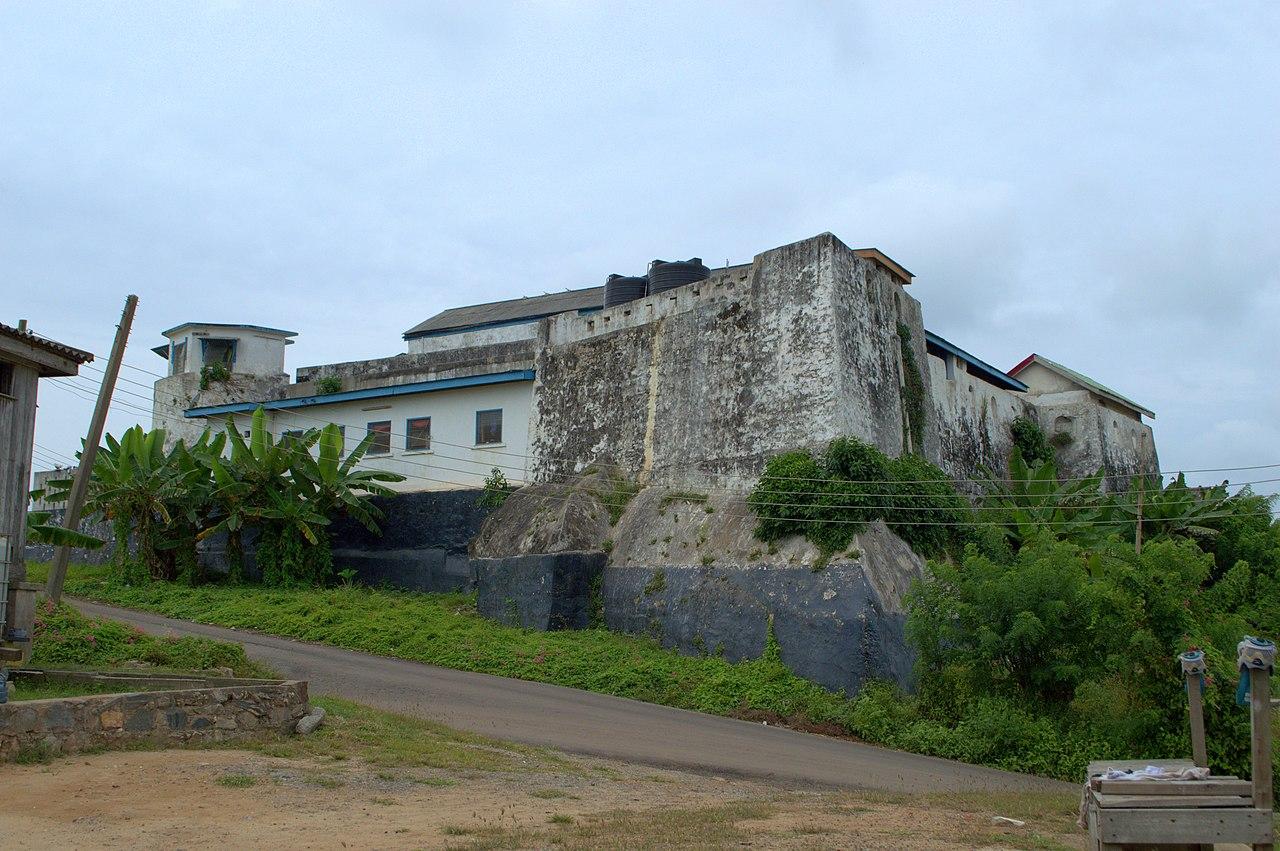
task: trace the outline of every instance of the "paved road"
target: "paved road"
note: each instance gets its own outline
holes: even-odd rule
[[[749,777],[798,786],[865,788],[894,791],[1065,790],[1066,784],[841,740],[562,687],[455,670],[249,632],[210,626],[78,600],[74,604],[87,614],[125,621],[153,634],[196,635],[242,643],[250,655],[290,678],[309,680],[312,695],[336,695],[379,708],[438,721],[455,728],[564,751],[723,776]]]

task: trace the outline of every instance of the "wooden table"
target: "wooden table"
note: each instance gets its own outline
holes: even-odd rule
[[[1254,808],[1251,782],[1228,776],[1213,776],[1203,781],[1129,780],[1105,780],[1096,776],[1110,769],[1139,770],[1149,765],[1175,770],[1192,767],[1191,760],[1120,760],[1091,762],[1088,769],[1090,780],[1086,796],[1086,813],[1092,849],[1174,848],[1187,849],[1211,848],[1214,843],[1242,843],[1255,846],[1267,846],[1274,841],[1272,811]]]

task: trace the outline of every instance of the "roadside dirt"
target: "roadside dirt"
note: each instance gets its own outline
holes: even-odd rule
[[[782,789],[755,782],[707,777],[607,761],[567,757],[554,768],[512,772],[422,769],[379,769],[356,760],[280,758],[249,751],[201,750],[109,753],[60,759],[47,766],[0,766],[5,795],[0,808],[0,836],[8,849],[127,848],[541,848],[732,847],[787,848],[971,848],[983,846],[1081,848],[1084,842],[1070,828],[1062,802],[1055,800],[1056,815],[1022,830],[992,827],[995,799],[944,801]],[[1043,805],[1019,797],[1007,803],[1034,811]]]

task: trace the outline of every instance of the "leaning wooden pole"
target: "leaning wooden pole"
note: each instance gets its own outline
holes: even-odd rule
[[[74,531],[78,530],[89,481],[97,449],[101,441],[105,423],[138,301],[138,296],[130,294],[127,298],[98,394],[89,429],[68,499],[64,517],[64,528]],[[56,603],[60,600],[72,547],[63,545],[56,549],[48,577],[46,590],[49,598]]]
[[[1191,741],[1194,765],[1201,767],[1208,767],[1208,762],[1203,709],[1203,690],[1206,671],[1205,657],[1202,651],[1193,650],[1182,653],[1179,657],[1184,675],[1188,697]]]

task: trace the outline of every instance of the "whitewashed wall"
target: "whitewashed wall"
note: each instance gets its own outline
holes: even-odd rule
[[[285,431],[320,427],[330,422],[344,426],[347,448],[353,447],[362,439],[370,422],[391,420],[391,451],[387,455],[367,456],[361,467],[386,470],[406,476],[406,481],[392,486],[401,491],[443,490],[482,485],[494,466],[498,466],[511,483],[522,483],[528,480],[529,426],[533,384],[532,380],[311,406],[301,409],[268,411],[268,423],[276,439]],[[477,410],[503,409],[503,443],[484,447],[475,447],[475,422]],[[428,451],[405,451],[408,418],[431,416],[432,449]],[[237,414],[237,426],[243,434],[249,429],[250,414]]]

